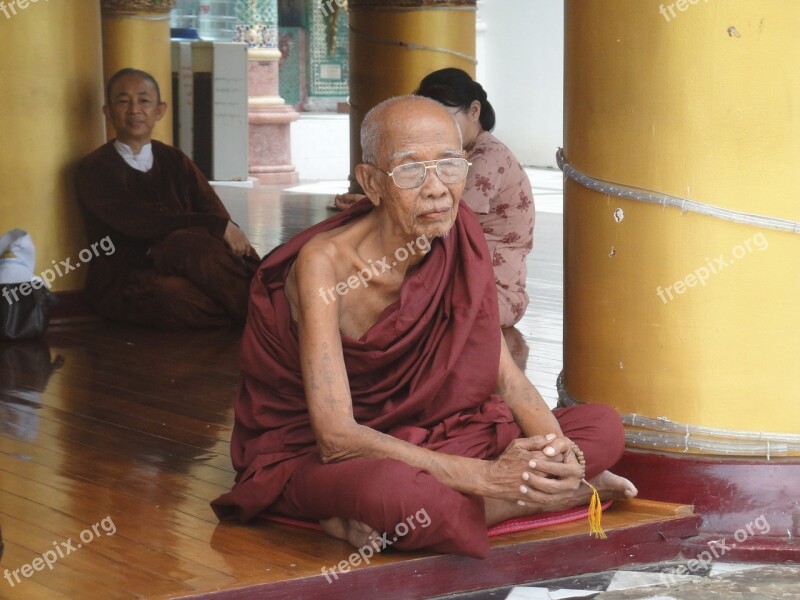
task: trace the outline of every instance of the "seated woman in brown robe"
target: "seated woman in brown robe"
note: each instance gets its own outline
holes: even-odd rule
[[[84,212],[89,243],[109,237],[113,244],[114,252],[95,257],[89,264],[86,292],[89,303],[104,317],[165,329],[210,327],[245,322],[249,284],[258,262],[258,256],[241,230],[231,220],[221,201],[194,163],[179,150],[151,139],[153,128],[166,111],[157,82],[147,73],[133,69],[122,69],[109,80],[104,112],[118,136],[79,162],[75,178],[78,197]]]

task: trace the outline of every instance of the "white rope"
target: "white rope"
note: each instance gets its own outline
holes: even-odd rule
[[[563,149],[559,148],[556,155],[558,165],[567,177],[587,188],[608,195],[612,195],[642,202],[660,204],[664,209],[668,206],[679,208],[682,213],[692,212],[742,224],[795,233],[800,233],[800,222],[769,216],[741,212],[658,192],[605,181],[580,172],[571,166],[566,160]]]
[[[417,50],[436,52],[452,55],[477,65],[477,59],[473,56],[450,49],[439,47],[435,47],[408,42],[377,37],[358,30],[350,26],[350,31],[359,35],[374,43],[404,47],[412,51]]]

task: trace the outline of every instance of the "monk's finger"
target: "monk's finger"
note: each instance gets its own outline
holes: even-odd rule
[[[533,436],[525,438],[518,438],[511,443],[514,447],[529,451],[541,451],[556,440],[557,436],[554,434],[550,434],[546,436]]]
[[[555,478],[542,477],[532,473],[529,477],[524,486],[520,486],[520,492],[522,487],[526,487],[526,492],[522,495],[528,495],[528,492],[533,491],[542,492],[548,494],[554,494],[572,492],[577,489],[580,484],[580,479],[575,477],[567,478]]]
[[[563,436],[554,439],[545,447],[543,448],[542,452],[549,457],[554,457],[560,455],[564,455],[568,452],[572,452],[572,442],[567,438]]]
[[[572,462],[538,461],[534,470],[529,473],[545,477],[570,478],[583,478],[584,467],[576,462]]]

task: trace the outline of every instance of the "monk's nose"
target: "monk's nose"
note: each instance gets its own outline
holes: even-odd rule
[[[441,180],[436,173],[434,169],[430,169],[426,171],[426,176],[423,182],[421,192],[424,197],[440,197],[448,193],[448,188]]]

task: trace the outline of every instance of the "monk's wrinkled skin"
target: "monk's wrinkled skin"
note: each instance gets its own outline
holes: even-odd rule
[[[386,468],[433,478],[460,497],[472,499],[470,515],[480,514],[483,537],[487,526],[515,517],[587,504],[590,491],[580,480],[589,476],[604,499],[634,497],[637,489],[629,482],[604,470],[617,461],[622,450],[622,428],[614,411],[603,406],[568,409],[574,417],[584,408],[604,411],[596,420],[612,419],[610,431],[591,434],[609,437],[610,457],[598,463],[587,449],[586,472],[572,451],[573,441],[565,436],[559,421],[512,359],[500,332],[490,259],[478,223],[467,208],[458,209],[464,183],[444,184],[431,167],[419,188],[400,189],[388,174],[401,164],[464,157],[459,131],[451,114],[437,103],[420,97],[400,97],[377,106],[364,121],[380,125],[379,145],[365,156],[372,155],[375,164],[358,164],[355,175],[369,199],[336,217],[343,224],[318,232],[304,243],[285,275],[285,297],[296,331],[303,392],[316,454],[304,462],[319,475],[359,460],[367,469],[382,461]],[[442,429],[424,422],[416,442],[414,413],[386,426],[365,407],[360,391],[369,366],[353,371],[352,353],[369,342],[375,326],[385,327],[388,318],[419,299],[407,295],[427,283],[415,280],[416,274],[428,275],[432,259],[446,263],[460,291],[460,279],[471,281],[479,269],[486,286],[468,288],[453,304],[481,302],[491,316],[477,315],[470,321],[460,321],[460,306],[438,306],[430,336],[440,336],[439,348],[418,350],[435,353],[442,369],[458,368],[458,360],[473,361],[475,354],[448,357],[449,327],[481,327],[487,321],[494,329],[485,332],[487,355],[460,373],[462,389],[454,393],[450,382],[426,400],[434,408],[448,393],[453,398],[481,395],[468,410],[461,406]],[[232,450],[241,488],[257,489],[256,446],[272,447],[270,462],[278,465],[277,449],[257,427],[272,427],[263,414],[278,402],[279,393],[257,404],[253,396],[263,389],[246,383],[237,406],[237,422],[242,424]],[[324,530],[359,547],[378,537],[380,529],[389,526],[335,514],[321,517],[322,510],[313,510]],[[481,435],[501,445],[494,450],[472,452],[467,445],[457,448],[430,438],[460,435],[459,425],[481,413],[496,414],[496,427],[483,416]],[[386,256],[394,264],[364,285],[353,285],[323,301],[320,290],[331,290]],[[473,550],[474,538],[463,544],[448,545],[430,537],[397,545],[402,549],[421,547],[485,557],[489,545]],[[441,494],[428,483],[414,500],[424,502],[435,526],[447,512],[432,512]],[[313,484],[288,474],[284,497],[313,494]],[[249,505],[253,498],[235,490],[214,509],[227,517],[223,504]],[[419,247],[420,235],[431,241],[431,253],[408,253],[406,260],[395,260],[399,248]],[[470,390],[470,373],[483,367],[497,370],[481,376],[490,388]],[[243,355],[263,344],[266,332],[250,337],[246,331]],[[302,512],[282,500],[269,508],[278,512]],[[389,504],[404,486],[400,481],[396,488],[382,491]],[[460,506],[450,518],[467,520],[468,509]],[[369,491],[369,503],[382,503],[379,492]],[[439,522],[439,536],[457,535]],[[450,301],[446,291],[436,290],[440,304]],[[400,386],[386,396],[389,403],[404,390]],[[275,291],[264,278],[264,298]],[[255,361],[243,359],[255,376]],[[411,388],[424,387],[424,381],[408,382]],[[329,494],[321,477],[319,494]],[[483,342],[472,338],[468,350]],[[406,408],[400,399],[396,404],[398,413]],[[357,506],[363,500],[357,496],[350,500]],[[440,282],[428,282],[432,291]],[[399,332],[400,345],[406,332]],[[274,357],[275,349],[263,354]],[[424,409],[417,418],[424,421]]]

